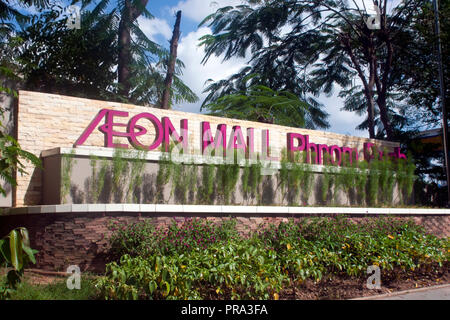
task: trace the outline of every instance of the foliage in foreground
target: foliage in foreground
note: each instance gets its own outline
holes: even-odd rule
[[[204,221],[197,219],[187,219],[182,225],[178,225],[175,221],[165,230],[160,228],[155,228],[153,224],[147,220],[128,225],[121,224],[117,221],[111,221],[109,228],[113,233],[109,239],[111,248],[110,253],[112,257],[118,259],[123,255],[128,254],[131,256],[148,256],[158,251],[161,255],[173,255],[182,254],[195,248],[205,249],[212,244],[225,242],[229,239],[237,239],[239,236],[235,228],[236,223],[235,220],[224,221],[220,224],[214,224],[210,221]]]
[[[0,266],[9,267],[13,267],[7,273],[5,280],[0,279],[5,283],[0,283],[0,300],[10,298],[10,295],[16,290],[17,286],[20,282],[24,272],[24,270],[30,262],[36,263],[34,255],[38,252],[30,247],[28,232],[26,228],[21,227],[13,230],[6,236],[2,239],[0,239]]]
[[[131,226],[119,227],[112,237],[116,252],[125,253],[120,259],[107,265],[106,275],[98,280],[96,285],[105,299],[278,299],[281,289],[299,284],[308,279],[316,281],[337,276],[364,277],[368,265],[379,265],[382,275],[392,272],[412,272],[417,268],[427,267],[431,270],[442,266],[448,261],[450,249],[449,239],[440,239],[434,236],[425,234],[424,230],[410,221],[406,222],[392,219],[374,219],[356,225],[345,218],[316,218],[264,226],[247,237],[235,235],[233,226],[229,225],[223,237],[215,241],[207,241],[201,245],[195,245],[208,223],[199,220],[189,221],[185,224],[171,226],[168,237],[161,237],[157,229],[134,238],[133,250],[129,250],[131,244],[125,240],[128,234],[145,225],[141,222]]]
[[[81,280],[80,289],[69,290],[66,283],[66,279],[58,281],[45,285],[43,284],[33,285],[28,281],[24,281],[18,285],[17,289],[11,295],[11,300],[88,300],[97,299],[97,291],[91,279],[87,279],[83,276]]]

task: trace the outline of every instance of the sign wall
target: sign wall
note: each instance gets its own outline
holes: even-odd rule
[[[320,131],[288,127],[248,121],[215,117],[204,115],[103,101],[25,91],[19,91],[18,140],[23,148],[39,156],[42,151],[58,147],[89,146],[112,148],[144,148],[151,151],[167,150],[172,142],[182,147],[184,153],[195,154],[210,154],[211,150],[225,153],[240,149],[248,158],[259,154],[262,159],[278,161],[284,148],[292,154],[302,151],[309,153],[311,163],[323,164],[326,153],[331,155],[331,162],[340,165],[345,154],[351,154],[353,159],[380,157],[404,158],[397,143],[387,142]],[[16,206],[40,204],[42,185],[40,171],[30,166],[27,171],[31,174],[18,177],[18,186],[16,192]],[[371,154],[374,146],[379,150],[379,154]]]

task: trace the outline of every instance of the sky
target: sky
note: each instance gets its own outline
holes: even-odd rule
[[[178,57],[186,66],[181,77],[184,82],[199,96],[200,100],[196,103],[181,103],[173,107],[173,109],[188,112],[199,113],[201,104],[206,96],[203,92],[206,80],[211,79],[215,81],[226,79],[246,65],[246,59],[235,58],[225,61],[220,57],[212,56],[205,65],[201,64],[204,53],[203,47],[199,47],[199,38],[206,34],[211,34],[211,30],[206,26],[197,27],[201,21],[208,15],[214,12],[221,7],[241,4],[241,0],[150,0],[146,8],[154,15],[154,19],[139,18],[139,24],[148,37],[160,44],[168,47],[175,21],[175,14],[178,10],[182,10],[181,33],[178,48]],[[342,111],[343,101],[337,95],[339,90],[335,90],[334,94],[329,98],[322,94],[318,100],[324,104],[324,109],[330,114],[329,119],[330,127],[325,131],[363,137],[368,137],[368,132],[356,130],[355,127],[361,123],[363,118],[352,112]]]

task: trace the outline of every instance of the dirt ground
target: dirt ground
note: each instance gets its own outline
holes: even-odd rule
[[[412,289],[446,284],[450,284],[450,264],[448,263],[436,272],[423,269],[408,273],[397,272],[390,274],[381,274],[381,289],[367,289],[367,279],[369,275],[364,279],[345,277],[334,277],[331,279],[323,280],[318,283],[308,280],[294,288],[287,288],[281,292],[280,299],[291,300],[291,299],[300,300],[325,300],[348,299],[389,293]]]
[[[22,281],[26,281],[31,284],[38,285],[45,285],[50,284],[56,282],[65,281],[70,275],[63,272],[49,272],[44,270],[32,269],[26,269],[23,276]],[[4,276],[8,270],[4,268],[0,268],[0,276]],[[93,276],[89,275],[91,277]]]

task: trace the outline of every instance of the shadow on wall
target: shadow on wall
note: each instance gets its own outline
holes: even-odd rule
[[[264,205],[273,205],[275,202],[276,190],[276,179],[272,179],[271,176],[266,176],[263,178],[262,189],[262,196],[261,203]]]
[[[156,181],[156,178],[154,174],[144,174],[143,176],[142,193],[137,186],[135,189],[135,193],[133,193],[137,196],[140,201],[142,198],[142,203],[153,203],[155,200],[155,196],[156,192],[154,184],[154,181]]]
[[[42,188],[40,183],[42,179],[42,169],[36,168],[35,167],[31,173],[29,171],[30,177],[30,182],[26,191],[24,198],[24,205],[35,205],[41,203],[42,199],[40,198],[42,197],[41,192]]]
[[[144,173],[141,178],[139,184],[132,184],[121,178],[120,180],[114,181],[114,175],[111,169],[109,168],[106,170],[102,170],[95,175],[85,179],[84,186],[84,190],[79,190],[78,185],[71,185],[71,196],[73,203],[151,203],[155,202],[156,196],[156,181],[155,174]]]

